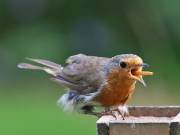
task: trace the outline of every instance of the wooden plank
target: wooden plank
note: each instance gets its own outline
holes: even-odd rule
[[[124,120],[120,117],[119,116],[116,120],[114,117],[110,116],[104,116],[100,118],[97,122],[97,129],[98,135],[149,135],[157,135],[161,134],[166,135],[180,135],[180,106],[134,106],[136,107],[130,106],[132,107],[129,107],[130,116],[128,117]]]
[[[176,116],[180,111],[180,106],[129,106],[131,107],[127,107],[129,108],[129,112],[131,116],[137,116],[135,117],[142,116],[148,116],[163,117],[167,117]]]
[[[111,123],[110,126],[110,134],[108,135],[121,135],[119,134],[124,135],[169,135],[169,123],[120,123],[122,124],[115,123]]]

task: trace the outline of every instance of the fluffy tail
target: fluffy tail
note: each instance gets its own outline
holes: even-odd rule
[[[62,71],[63,67],[60,65],[50,61],[41,59],[37,59],[27,58],[28,60],[32,61],[41,65],[44,65],[44,67],[30,64],[26,63],[22,63],[18,64],[18,68],[25,69],[38,70],[42,70],[48,73],[49,74],[54,75],[52,76],[57,76],[57,74],[58,74]]]

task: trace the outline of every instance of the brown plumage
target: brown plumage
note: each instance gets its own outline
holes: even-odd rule
[[[95,98],[95,102],[96,101],[102,104],[102,105],[107,107],[119,105],[124,105],[131,96],[134,91],[135,86],[135,82],[132,80],[130,80],[126,77],[120,76],[124,73],[120,73],[122,72],[117,70],[115,71],[111,71],[113,72],[109,75],[108,76],[107,82],[108,82],[102,89],[100,94]]]
[[[145,84],[142,78],[143,75],[152,75],[152,72],[145,71],[141,70],[147,65],[143,63],[142,59],[138,56],[133,54],[124,54],[115,56],[111,58],[100,57],[92,56],[88,56],[83,54],[79,54],[69,57],[66,62],[67,64],[64,68],[60,65],[46,60],[38,59],[33,59],[27,58],[30,60],[39,64],[44,65],[44,67],[40,66],[37,66],[25,63],[22,63],[18,65],[19,68],[30,69],[43,70],[53,76],[52,80],[56,82],[69,88],[69,91],[61,97],[58,103],[62,105],[66,111],[67,110],[73,111],[76,110],[88,114],[100,114],[93,111],[95,105],[99,105],[110,109],[115,106],[124,106],[133,94],[135,86],[136,81],[140,81],[144,86]]]

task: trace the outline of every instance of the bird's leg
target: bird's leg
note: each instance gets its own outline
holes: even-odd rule
[[[113,111],[117,111],[121,116],[124,121],[125,119],[125,115],[129,115],[127,106],[119,106],[119,107],[113,110]]]
[[[125,119],[125,117],[123,113],[118,109],[117,110],[117,111],[121,116],[124,121]]]

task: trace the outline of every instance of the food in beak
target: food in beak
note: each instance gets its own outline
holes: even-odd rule
[[[147,71],[138,71],[137,70],[136,75],[148,76],[153,75],[153,72]]]

